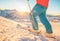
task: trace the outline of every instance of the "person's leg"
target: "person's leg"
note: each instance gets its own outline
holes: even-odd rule
[[[41,32],[38,27],[38,23],[34,15],[32,15],[31,17],[30,15],[31,22],[32,20],[32,28],[28,30],[39,35]],[[34,12],[34,14],[35,14],[35,13]]]
[[[32,14],[30,15],[30,18],[32,22],[33,30],[29,30],[33,32],[37,32],[37,33],[40,33],[41,32],[38,27],[38,24],[36,18],[34,17],[41,15],[42,12],[45,11],[44,7],[38,4],[35,5],[34,8],[32,9],[32,12],[31,12]],[[44,10],[43,9],[44,9]],[[34,30],[34,31],[33,31]]]
[[[38,23],[36,19],[36,16],[38,16],[40,12],[39,10],[41,9],[39,8],[43,9],[39,6],[41,5],[36,4],[34,8],[32,10],[32,15],[31,13],[30,18],[32,22],[32,28],[34,29],[30,30],[30,31],[38,33],[40,33],[40,31],[38,27]]]
[[[53,33],[52,30],[51,24],[49,22],[46,17],[46,12],[43,12],[42,15],[39,15],[40,20],[43,24],[45,26],[47,34],[48,33]]]
[[[31,13],[34,15],[30,15],[30,19],[32,23],[32,26],[34,30],[38,30],[38,24],[36,18],[37,14],[34,12]]]
[[[38,30],[38,24],[36,18],[36,16],[38,16],[40,12],[43,12],[38,10],[40,10],[43,9],[39,6],[41,5],[36,4],[32,10],[31,14],[32,13],[32,15],[30,15],[31,22],[32,21],[33,21],[32,25],[34,30]]]
[[[32,15],[30,15],[30,19],[34,22],[33,23],[32,25],[34,30],[38,30],[38,25],[37,21],[35,17],[37,16],[45,10],[41,10],[45,8],[44,7],[39,5],[40,4],[36,4],[32,10],[31,14],[32,12]]]

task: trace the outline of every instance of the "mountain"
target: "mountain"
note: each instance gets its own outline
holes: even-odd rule
[[[48,20],[51,21],[60,21],[60,15],[55,16],[51,15],[47,15]]]
[[[29,18],[29,13],[27,12],[18,12],[18,11],[14,9],[15,10],[0,10],[0,16],[2,16],[9,19],[19,22],[27,21],[31,20]],[[54,20],[59,21],[60,21],[60,15],[55,16],[51,15],[47,15],[48,20],[51,21],[56,21]]]

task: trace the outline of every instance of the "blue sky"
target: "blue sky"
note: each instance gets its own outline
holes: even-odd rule
[[[19,11],[29,11],[28,5],[27,4],[27,0],[0,0],[0,9],[17,9]],[[56,14],[60,15],[60,3],[59,5],[60,1],[60,0],[50,0],[49,2],[49,6],[47,10],[47,14],[51,14],[56,15]],[[30,2],[31,10],[33,8],[36,2],[36,0],[30,0]]]

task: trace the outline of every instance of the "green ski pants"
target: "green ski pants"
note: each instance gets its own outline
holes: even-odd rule
[[[47,34],[48,33],[52,33],[52,29],[51,25],[47,19],[46,16],[46,12],[47,8],[45,8],[45,7],[38,4],[36,4],[32,10],[32,16],[31,14],[30,18],[33,22],[32,25],[34,30],[38,30],[39,28],[38,27],[38,23],[36,19],[36,16],[39,16],[39,18],[43,25],[45,26]]]

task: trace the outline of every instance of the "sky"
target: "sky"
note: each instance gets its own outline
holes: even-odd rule
[[[19,11],[29,11],[29,6],[28,8],[27,0],[0,0],[0,9],[15,9]],[[60,15],[60,0],[49,0],[49,5],[47,10],[47,14],[58,15]],[[36,0],[29,0],[31,9],[35,6],[36,2]]]

